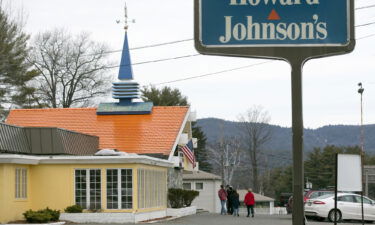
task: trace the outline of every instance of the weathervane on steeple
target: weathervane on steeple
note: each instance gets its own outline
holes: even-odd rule
[[[127,31],[129,26],[128,27],[128,22],[135,23],[135,19],[128,20],[130,19],[128,19],[127,6],[125,1],[124,11],[125,15],[124,13],[125,20],[124,21],[124,30]],[[116,20],[116,24],[117,22],[118,24],[122,21],[120,20]]]

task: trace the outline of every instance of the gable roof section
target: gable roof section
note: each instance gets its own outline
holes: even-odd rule
[[[221,180],[221,177],[217,175],[203,171],[199,170],[200,171],[188,171],[184,170],[183,173],[183,180]]]
[[[96,108],[70,108],[48,109],[22,109],[12,110],[5,123],[19,126],[42,127],[55,127],[62,128],[86,134],[99,136],[99,149],[107,148],[112,149],[116,149],[130,153],[145,154],[158,154],[169,155],[182,127],[189,111],[189,106],[154,106],[151,114],[145,115],[96,115]]]

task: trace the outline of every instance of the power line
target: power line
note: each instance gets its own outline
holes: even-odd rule
[[[168,45],[184,42],[191,41],[194,39],[182,39],[184,40],[180,40],[168,42],[154,44],[150,45],[142,46],[131,48],[128,49],[130,50],[136,50],[148,48],[163,46]],[[121,52],[124,50],[122,49],[120,49],[118,50],[107,51],[103,53],[105,54],[109,54],[114,53]],[[93,55],[95,54],[90,54]]]
[[[375,34],[372,34],[358,38],[356,39],[359,40],[364,39],[375,36]]]
[[[186,55],[174,57],[168,58],[159,59],[147,61],[140,62],[129,64],[123,64],[114,66],[110,66],[104,68],[106,69],[110,69],[119,67],[124,66],[130,66],[146,64],[151,63],[167,61],[179,59],[188,58],[197,56],[201,56],[201,54],[192,54],[190,55]]]
[[[133,65],[138,65],[152,63],[167,61],[179,59],[188,58],[196,56],[198,56],[201,54],[193,54],[189,55],[186,55],[168,58],[152,60],[130,64]],[[189,41],[194,40],[192,39],[182,39],[184,40],[179,40],[175,41],[167,42],[156,44],[131,48],[130,47],[131,50],[148,48],[166,45]],[[357,25],[354,27],[363,27],[375,24],[375,22],[371,22],[369,23]],[[117,65],[115,66],[111,66],[106,67],[104,68],[109,69],[124,66],[130,66],[128,65]],[[358,38],[356,39],[359,40],[371,37],[375,35],[375,34],[371,34],[364,37]],[[123,50],[113,50],[115,51],[111,51],[105,52],[100,54],[107,54],[117,52]],[[97,55],[99,54],[87,54],[89,55],[84,55],[86,56],[90,56]],[[373,7],[371,6],[366,6],[369,7]],[[241,66],[240,68],[237,69],[241,69]],[[7,64],[10,65],[12,64]],[[155,84],[158,85],[160,84]]]
[[[371,5],[367,6],[359,7],[355,8],[355,10],[359,10],[371,8],[375,7],[375,5]]]
[[[375,24],[375,22],[371,22],[369,23],[357,25],[354,27],[362,27],[371,25]]]
[[[253,64],[248,65],[240,67],[233,68],[225,70],[215,72],[211,73],[202,74],[202,75],[193,76],[185,78],[179,79],[174,80],[160,83],[154,84],[155,86],[164,84],[173,83],[181,81],[189,80],[199,78],[216,75],[219,74],[233,71],[243,69],[260,65],[273,62],[275,61],[267,61],[265,62],[264,62]]]
[[[243,69],[260,65],[273,62],[275,61],[267,61],[265,62],[258,63],[256,64],[252,64],[240,67],[233,68],[225,70],[200,75],[183,78],[170,81],[162,82],[163,83],[150,84],[155,86],[160,85],[172,83],[188,80],[195,79],[208,76],[212,76],[218,74],[229,72],[230,72]],[[357,40],[361,40],[367,38],[375,36],[375,34],[371,34],[360,38],[357,38]]]

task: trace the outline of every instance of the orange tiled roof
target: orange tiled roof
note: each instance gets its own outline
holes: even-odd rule
[[[96,115],[96,108],[71,108],[49,109],[22,109],[12,110],[7,118],[6,123],[20,126],[45,127],[57,127],[92,135],[99,136],[99,146],[101,149],[105,148],[116,149],[130,153],[147,154],[162,153],[160,154],[169,155],[188,111],[188,107],[174,106],[169,106],[163,107],[159,106],[155,106],[150,115]]]

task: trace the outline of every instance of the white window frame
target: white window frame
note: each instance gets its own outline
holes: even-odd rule
[[[15,198],[18,199],[27,199],[27,168],[16,168],[15,171]]]
[[[204,182],[195,182],[195,190],[202,191],[200,190],[204,190]],[[202,184],[202,188],[198,188],[197,185],[198,184]]]
[[[76,174],[77,170],[82,170],[86,171],[86,208],[84,209],[90,209],[90,198],[91,200],[90,191],[90,170],[99,170],[100,172],[100,195],[99,193],[100,199],[100,208],[98,209],[101,209],[102,201],[102,187],[101,189],[102,182],[102,178],[101,169],[99,168],[77,168],[75,169],[74,170],[74,200],[75,204],[77,204],[76,199],[76,183],[75,178],[76,180]]]
[[[134,192],[133,194],[134,188],[134,184],[133,180],[134,176],[134,172],[132,168],[107,168],[106,171],[106,191],[108,191],[107,186],[108,179],[107,181],[108,174],[108,170],[117,170],[117,200],[117,208],[108,208],[108,201],[107,192],[105,196],[106,198],[106,203],[107,201],[106,209],[110,210],[123,209],[132,209],[134,206]],[[121,170],[130,170],[131,172],[131,176],[132,192],[132,196],[131,207],[129,208],[122,208],[122,200],[121,185],[122,181],[121,176]]]

